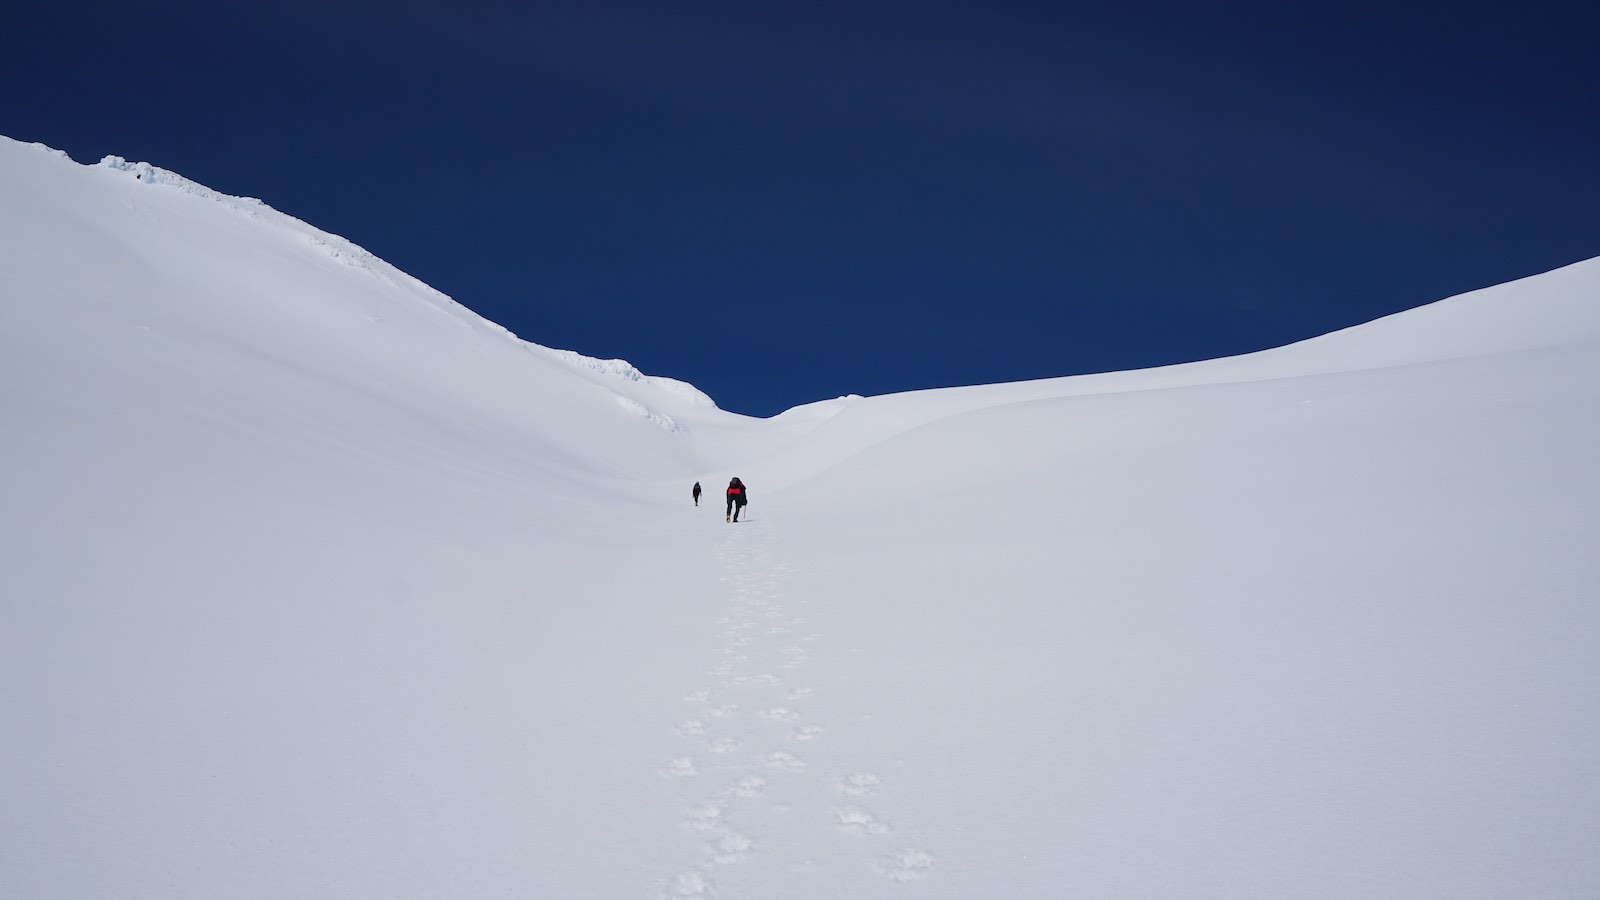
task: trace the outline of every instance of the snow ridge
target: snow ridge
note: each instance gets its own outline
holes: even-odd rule
[[[455,318],[458,324],[503,337],[578,372],[616,395],[617,405],[669,433],[682,433],[689,429],[676,417],[656,408],[661,401],[678,411],[720,411],[713,399],[692,385],[675,379],[646,375],[626,360],[593,358],[573,351],[554,349],[520,339],[508,329],[480,317],[445,294],[410,275],[352,241],[327,232],[272,207],[260,199],[227,194],[148,162],[134,162],[118,155],[106,155],[94,168],[132,175],[137,183],[175,190],[216,204],[268,225],[286,230],[332,261],[366,273],[388,285],[408,289],[430,306]],[[64,152],[39,144],[33,147],[71,163],[71,158]],[[643,391],[627,389],[637,384]]]
[[[271,207],[257,198],[235,196],[220,192],[173,172],[145,162],[131,162],[119,156],[108,155],[97,165],[111,170],[131,173],[141,183],[170,187],[223,205],[259,220],[265,212],[280,217],[284,224],[292,223],[308,231],[307,241],[331,258],[345,265],[364,270],[391,284],[398,284],[399,270],[348,239],[324,232]],[[410,279],[419,285],[423,283]]]
[[[650,385],[686,401],[692,406],[713,409],[718,407],[711,397],[687,382],[666,377],[646,375],[628,361],[620,359],[605,360],[587,356],[575,351],[551,348],[531,342],[526,342],[529,346],[573,367],[599,374],[607,378]]]
[[[227,207],[245,212],[254,218],[259,218],[259,210],[276,211],[259,199],[229,195],[216,191],[173,172],[153,165],[147,162],[131,162],[117,155],[106,155],[98,165],[103,168],[131,173],[140,182],[172,187],[181,191],[221,203]]]
[[[139,183],[165,187],[218,203],[226,208],[259,220],[265,219],[304,235],[308,244],[336,262],[365,272],[385,283],[418,291],[427,297],[442,309],[467,323],[515,339],[510,331],[477,315],[442,292],[403,271],[347,238],[329,233],[274,208],[260,199],[227,194],[147,162],[131,162],[120,156],[108,155],[97,164],[99,168],[132,174]],[[70,160],[66,154],[58,153],[64,158]]]
[[[71,162],[71,158],[66,152],[39,142],[24,142],[0,135],[0,142],[7,142]]]

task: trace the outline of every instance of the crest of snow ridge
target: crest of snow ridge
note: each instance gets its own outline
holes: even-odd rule
[[[168,187],[215,202],[255,219],[269,218],[278,224],[292,227],[303,232],[308,243],[341,264],[363,270],[388,283],[399,284],[403,280],[448,300],[445,296],[394,267],[352,241],[321,231],[300,220],[274,209],[260,199],[230,195],[214,190],[171,171],[143,162],[130,162],[120,156],[108,155],[101,160],[99,167],[130,173],[141,183]]]
[[[304,233],[308,243],[339,263],[363,270],[390,284],[400,285],[402,281],[449,305],[456,314],[473,319],[515,340],[521,340],[509,331],[470,312],[443,293],[409,275],[351,241],[323,231],[275,209],[259,199],[228,195],[146,162],[130,162],[120,156],[108,155],[99,162],[100,167],[131,174],[141,183],[168,187],[217,203],[255,219],[266,219]],[[567,365],[612,379],[645,385],[697,408],[717,408],[713,399],[687,382],[645,374],[623,359],[603,360],[523,341],[526,346],[539,350]],[[618,406],[671,433],[687,430],[672,417],[631,396],[613,390]],[[42,149],[71,161],[66,153],[39,145]]]
[[[573,351],[541,347],[546,353],[570,365],[606,376],[633,382],[647,384],[679,397],[696,407],[715,408],[716,404],[712,398],[690,384],[676,379],[646,375],[626,360],[618,359],[603,360],[583,355]]]

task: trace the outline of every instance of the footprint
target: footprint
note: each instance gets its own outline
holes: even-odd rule
[[[843,829],[852,833],[877,835],[886,834],[892,830],[889,825],[879,820],[869,812],[856,806],[845,806],[836,809],[837,824]]]
[[[732,795],[744,798],[754,798],[764,796],[767,783],[766,779],[759,776],[747,776],[738,779],[730,789]]]
[[[705,734],[707,729],[705,723],[696,719],[690,719],[680,722],[675,728],[675,732],[682,736],[695,736]]]
[[[851,796],[863,796],[872,792],[879,783],[878,777],[869,773],[853,773],[839,780],[838,785],[840,790],[844,793]]]
[[[679,900],[679,898],[711,898],[713,894],[714,884],[704,873],[696,869],[690,869],[673,876],[662,884],[660,895],[663,900]]]
[[[724,704],[712,708],[707,711],[708,716],[716,718],[724,718],[733,715],[740,707],[736,704]]]
[[[821,735],[825,730],[824,726],[816,725],[802,725],[793,729],[790,736],[792,740],[801,741],[810,741],[815,739]]]
[[[903,883],[923,878],[934,863],[933,857],[924,851],[913,848],[901,848],[881,857],[874,863],[874,867],[878,872],[891,880]]]
[[[810,687],[798,687],[791,690],[787,695],[787,699],[792,700],[798,700],[809,696],[814,693],[814,689]]]
[[[731,738],[719,738],[711,741],[706,745],[709,751],[716,753],[723,754],[735,751],[742,746],[742,741]]]
[[[681,757],[670,760],[660,771],[663,776],[674,777],[694,776],[699,774],[695,767],[693,757]]]
[[[765,759],[769,766],[795,771],[805,768],[806,763],[792,754],[782,751],[774,751],[766,755]]]
[[[799,713],[782,706],[767,708],[759,713],[761,717],[770,721],[779,722],[792,721],[799,718]]]
[[[695,703],[708,703],[711,697],[711,692],[707,691],[697,691],[689,694],[684,697],[684,702]]]
[[[706,801],[693,805],[686,813],[683,825],[695,830],[716,830],[721,828],[723,816],[725,812],[725,805],[719,801]]]
[[[736,832],[728,831],[711,843],[712,861],[721,865],[725,865],[735,863],[753,850],[753,843],[750,838]]]

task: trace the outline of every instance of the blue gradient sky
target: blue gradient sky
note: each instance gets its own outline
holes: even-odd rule
[[[53,145],[88,163],[110,153],[157,164],[226,192],[252,196],[366,247],[531,341],[634,362],[646,371],[693,381],[728,409],[762,415],[825,397],[1153,366],[1275,346],[1600,254],[1600,6],[1593,4],[1240,4],[754,3],[288,2],[244,5],[158,1],[146,4],[32,4],[11,11],[0,38],[0,133]]]

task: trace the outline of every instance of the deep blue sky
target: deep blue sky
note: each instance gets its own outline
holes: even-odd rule
[[[153,3],[14,3],[0,29],[0,134],[59,147],[85,163],[110,153],[154,163],[228,193],[248,195],[357,242],[529,340],[611,358],[698,384],[728,409],[762,415],[826,397],[1140,367],[1245,352],[1295,340],[1600,254],[1600,4],[1571,2],[1261,4],[905,2],[363,2]]]

